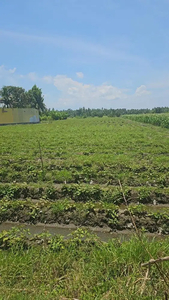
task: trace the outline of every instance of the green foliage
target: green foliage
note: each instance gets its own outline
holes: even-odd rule
[[[29,106],[37,109],[41,112],[44,112],[46,109],[46,107],[44,103],[44,98],[42,94],[42,90],[35,85],[34,85],[31,90],[30,90],[26,93],[27,101],[28,99],[28,104]]]
[[[25,229],[20,227],[21,228],[14,227],[9,231],[2,231],[0,234],[0,249],[6,250],[10,248],[17,250],[20,249],[24,249],[28,248],[28,241],[29,231]]]
[[[27,102],[26,97],[25,91],[24,89],[20,87],[10,86],[4,86],[0,91],[1,101],[3,101],[4,105],[8,108],[17,108],[15,107],[21,108],[26,107]]]
[[[132,214],[137,215],[143,215],[147,213],[146,206],[142,204],[137,204],[139,205],[131,205],[129,206],[129,210]]]
[[[55,252],[59,252],[64,250],[65,248],[65,241],[63,236],[58,235],[53,237],[48,241],[50,242],[48,242],[50,250],[51,250]]]
[[[76,208],[75,204],[66,199],[65,200],[59,201],[55,202],[57,203],[52,204],[51,209],[53,213],[57,216],[62,213],[70,211],[72,211],[76,210]]]
[[[50,116],[52,120],[63,120],[67,119],[68,115],[68,114],[64,112],[52,111],[51,111],[49,115]]]
[[[102,197],[102,191],[99,186],[94,186],[88,185],[84,186],[78,185],[64,185],[62,188],[63,195],[69,195],[73,200],[77,201],[81,201],[86,202],[90,200],[92,200],[99,201]]]
[[[139,202],[144,203],[144,204],[147,203],[151,203],[151,190],[145,188],[141,188],[140,190],[139,188]]]
[[[46,109],[44,102],[44,96],[43,98],[41,89],[34,85],[31,90],[30,90],[26,92],[23,88],[14,86],[3,86],[1,90],[0,91],[1,101],[4,105],[5,107],[10,108],[23,108],[27,107],[34,108],[38,109],[40,112],[44,112]]]

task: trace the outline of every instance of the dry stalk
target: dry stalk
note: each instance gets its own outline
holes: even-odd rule
[[[148,262],[144,263],[141,264],[142,267],[148,266],[149,265],[154,264],[158,262],[169,261],[169,256],[166,257],[160,258],[159,258],[155,260],[154,259],[150,259]]]
[[[122,192],[123,198],[125,202],[127,209],[130,215],[131,220],[137,235],[139,238],[140,240],[140,233],[136,225],[133,215],[129,209],[127,200],[124,193],[122,185],[119,179],[119,184]]]
[[[146,282],[149,278],[148,279],[149,271],[149,267],[146,272],[146,273],[141,289],[141,296],[143,294],[146,286]]]

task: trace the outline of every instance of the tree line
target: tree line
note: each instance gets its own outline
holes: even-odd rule
[[[159,113],[168,113],[169,111],[169,107],[156,107],[152,109],[124,109],[126,108],[118,109],[111,109],[113,108],[107,109],[102,108],[92,109],[83,107],[75,110],[70,109],[64,110],[59,111],[54,109],[46,109],[44,113],[42,114],[41,119],[44,120],[56,120],[69,118],[80,117],[78,118],[97,117],[101,117],[105,116],[112,117],[119,117],[122,115],[126,115],[126,114],[130,115],[134,114],[138,114]]]
[[[3,86],[1,90],[0,91],[0,103],[2,103],[4,107],[9,108],[35,108],[39,110],[41,112],[45,112],[46,108],[45,104],[44,103],[44,98],[42,94],[42,90],[35,85],[28,91],[21,87],[11,86]]]

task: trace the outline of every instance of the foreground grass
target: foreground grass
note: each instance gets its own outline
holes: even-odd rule
[[[149,260],[148,250],[154,258],[165,256],[169,254],[169,240],[157,241],[158,240],[149,241],[143,237],[141,242],[136,236],[129,241],[120,243],[118,240],[112,240],[108,243],[104,243],[100,241],[94,236],[82,230],[78,230],[71,235],[69,240],[65,240],[61,237],[44,234],[28,238],[25,232],[21,231],[19,233],[16,229],[9,232],[2,232],[0,238],[0,245],[1,249],[0,254],[0,299],[79,299],[83,300],[98,299],[164,299],[164,295],[167,288],[155,265],[151,267],[146,281],[145,279],[146,269],[141,267],[140,264]],[[160,265],[160,269],[168,281],[169,274],[169,262],[164,262]]]

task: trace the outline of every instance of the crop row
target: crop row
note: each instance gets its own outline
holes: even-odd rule
[[[1,199],[0,214],[0,222],[8,221],[35,224],[40,222],[45,223],[73,224],[77,226],[108,227],[113,230],[134,229],[133,225],[132,225],[129,211],[131,211],[135,220],[135,223],[138,228],[144,230],[151,232],[156,232],[169,233],[169,210],[165,208],[165,211],[150,211],[145,205],[139,205],[129,206],[129,209],[119,210],[117,206],[101,202],[94,203],[90,202],[77,204],[67,199],[63,199],[54,203],[47,201],[39,201],[38,203],[34,203],[31,201],[16,200],[16,201],[9,200],[3,201]]]
[[[0,234],[0,250],[7,250],[14,247],[15,250],[24,250],[39,245],[44,245],[49,247],[49,250],[58,251],[62,250],[66,247],[71,247],[72,248],[85,245],[87,246],[101,245],[102,243],[95,234],[91,233],[85,229],[79,228],[71,233],[69,236],[69,239],[65,239],[64,236],[56,235],[52,235],[48,232],[44,232],[39,234],[31,235],[30,234],[29,230],[22,227],[14,227],[7,231],[2,231]]]
[[[124,203],[123,193],[119,187],[107,187],[95,185],[87,185],[74,184],[68,185],[68,184],[57,187],[50,185],[32,185],[30,186],[26,184],[0,184],[0,199],[12,200],[21,199],[34,199],[36,200],[41,199],[53,201],[56,201],[65,197],[73,200],[77,202],[84,202],[93,201],[91,202],[103,201],[107,203],[113,203],[117,205]],[[140,187],[138,188],[124,187],[124,192],[128,203],[137,203],[137,202],[145,204],[147,203],[152,204],[156,201],[156,203],[163,204],[169,204],[169,188],[162,189],[164,188]]]
[[[159,126],[165,128],[169,128],[169,114],[167,113],[165,114],[150,114],[134,115],[127,115],[123,117],[130,119],[131,120],[132,120],[144,123],[153,124],[151,125]]]
[[[168,163],[164,165],[161,163],[157,164],[153,163],[151,165],[143,164],[132,166],[125,164],[120,163],[107,166],[95,166],[89,165],[88,167],[82,166],[78,168],[80,169],[70,166],[61,166],[53,165],[51,170],[49,171],[50,165],[45,166],[43,171],[37,166],[31,168],[22,162],[23,163],[17,164],[15,163],[8,167],[4,165],[0,170],[0,181],[5,183],[12,182],[28,182],[26,183],[48,182],[58,184],[66,182],[69,183],[88,183],[93,182],[97,184],[118,185],[119,180],[124,184],[131,186],[156,186],[167,187],[169,184],[169,177],[168,175],[169,167]]]

